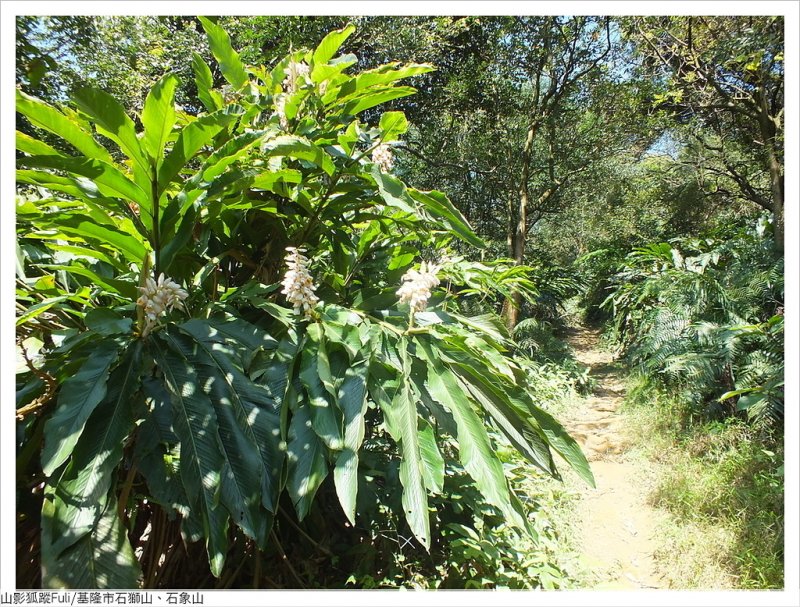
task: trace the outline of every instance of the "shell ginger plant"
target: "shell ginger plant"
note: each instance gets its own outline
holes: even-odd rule
[[[151,88],[137,122],[107,92],[80,88],[61,109],[18,91],[17,111],[37,129],[64,140],[59,146],[21,133],[17,135],[19,192],[39,192],[18,202],[18,330],[20,351],[29,361],[17,375],[21,532],[40,544],[40,556],[20,557],[20,576],[48,587],[90,588],[196,586],[209,583],[190,555],[202,545],[212,575],[229,585],[245,563],[281,548],[276,538],[283,525],[302,525],[329,490],[350,527],[369,528],[371,484],[395,486],[410,537],[427,550],[442,534],[431,522],[430,495],[445,496],[445,480],[455,465],[467,472],[488,506],[521,530],[530,525],[497,457],[493,436],[503,437],[539,469],[557,477],[553,452],[563,457],[590,483],[592,473],[576,444],[526,389],[525,374],[509,355],[513,344],[496,315],[461,316],[438,280],[452,284],[467,273],[468,261],[415,268],[422,250],[458,239],[466,246],[483,246],[459,212],[441,192],[415,190],[387,172],[394,164],[388,147],[409,125],[401,112],[376,113],[380,104],[415,92],[398,81],[432,70],[426,65],[392,63],[360,73],[349,73],[357,58],[337,53],[354,28],[331,32],[314,51],[298,50],[269,68],[243,65],[220,26],[201,17],[226,90],[214,89],[211,69],[198,54],[193,62],[199,102],[192,111],[175,107],[176,76],[167,74]]]

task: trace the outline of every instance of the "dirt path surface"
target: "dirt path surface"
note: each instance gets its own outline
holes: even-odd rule
[[[590,367],[596,385],[592,395],[564,421],[568,431],[581,445],[590,463],[597,485],[596,490],[584,485],[579,508],[582,560],[590,570],[594,580],[591,587],[597,589],[663,589],[667,587],[660,577],[652,554],[656,547],[655,534],[661,515],[646,502],[645,479],[641,479],[641,467],[625,458],[630,444],[618,409],[622,402],[625,388],[612,363],[612,355],[598,347],[599,333],[580,327],[571,330],[567,338],[578,361]]]

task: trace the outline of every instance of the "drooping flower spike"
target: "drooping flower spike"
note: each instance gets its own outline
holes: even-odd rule
[[[417,312],[423,311],[427,307],[427,303],[431,295],[431,289],[437,286],[440,282],[436,275],[440,269],[440,266],[423,261],[420,266],[420,270],[412,269],[408,270],[402,277],[403,284],[397,292],[400,299],[400,303],[409,303],[412,309]]]
[[[136,303],[143,309],[145,322],[142,332],[143,337],[149,334],[157,323],[159,317],[176,307],[183,308],[182,301],[188,297],[188,293],[175,282],[161,273],[157,281],[150,277],[146,279],[145,286],[138,288],[142,293]]]
[[[394,165],[394,158],[391,150],[391,146],[382,143],[375,148],[372,153],[372,161],[377,164],[383,172],[390,172]]]
[[[286,295],[288,302],[293,305],[295,314],[303,313],[309,319],[311,315],[311,310],[319,300],[315,293],[316,287],[308,270],[308,259],[304,256],[305,251],[303,248],[287,247],[287,254],[285,260],[287,270],[282,283],[284,288],[282,293]]]

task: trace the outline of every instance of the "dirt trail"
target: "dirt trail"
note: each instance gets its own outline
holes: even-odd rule
[[[640,466],[626,460],[625,454],[630,444],[618,409],[624,397],[624,385],[612,365],[612,356],[598,347],[599,333],[580,327],[571,330],[567,340],[574,350],[577,360],[591,367],[591,375],[596,381],[595,389],[582,406],[563,420],[568,431],[581,445],[590,463],[597,485],[596,489],[583,485],[579,510],[580,545],[583,559],[595,579],[591,587],[598,589],[664,589],[667,585],[660,578],[652,555],[656,547],[655,535],[660,519],[659,513],[647,504]]]

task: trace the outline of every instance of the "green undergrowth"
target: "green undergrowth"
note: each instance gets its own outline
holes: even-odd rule
[[[652,469],[653,485],[650,494],[650,503],[669,512],[669,521],[661,530],[661,541],[656,556],[670,588],[725,589],[775,589],[783,587],[783,448],[781,440],[767,430],[752,426],[738,419],[712,420],[692,415],[690,403],[682,402],[641,378],[633,377],[624,408],[635,444]]]

